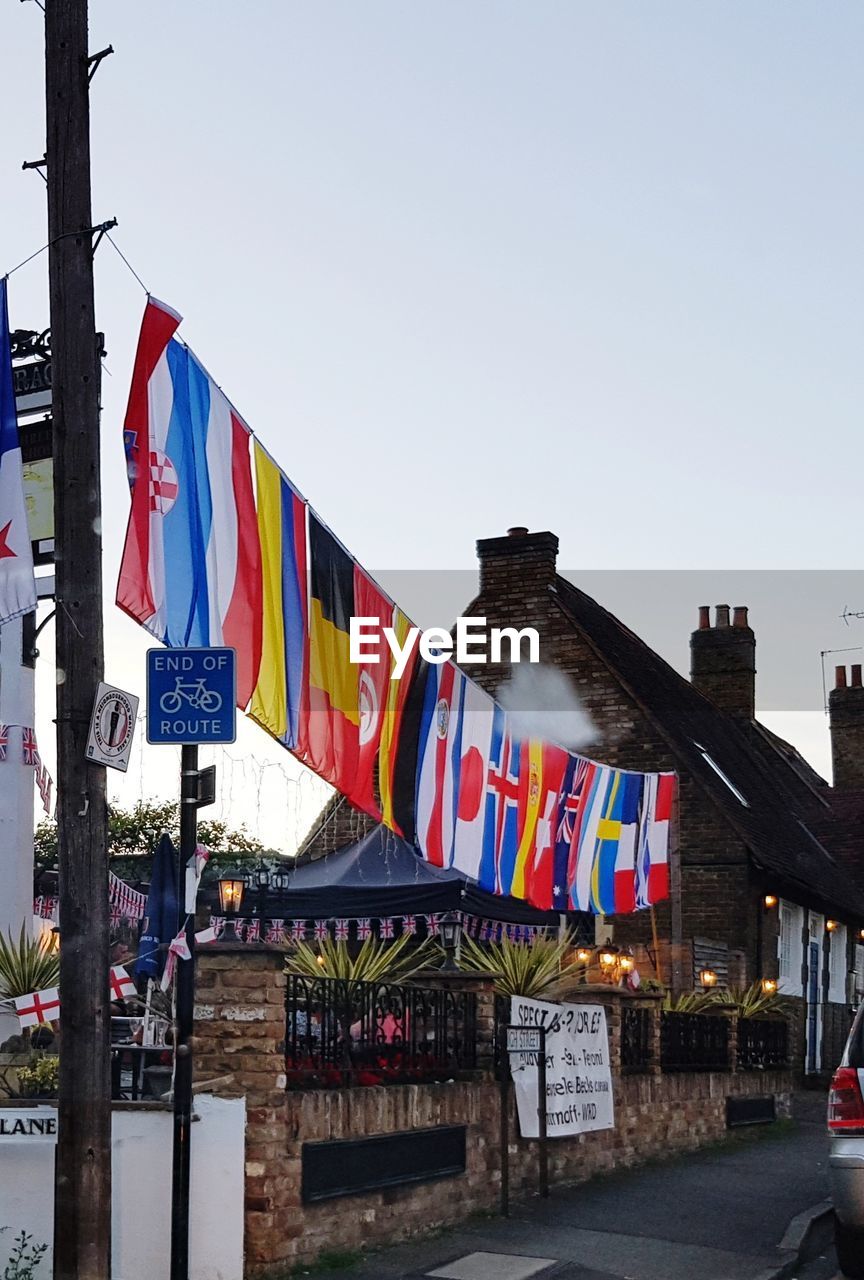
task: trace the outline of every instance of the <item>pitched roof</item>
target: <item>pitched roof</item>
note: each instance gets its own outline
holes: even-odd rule
[[[791,746],[756,722],[740,722],[721,711],[626,626],[567,579],[557,576],[552,590],[557,606],[574,623],[596,654],[627,689],[664,738],[677,761],[709,795],[746,844],[755,865],[789,887],[788,891],[843,918],[864,918],[864,896],[851,881],[840,861],[849,839],[847,814],[825,782]]]

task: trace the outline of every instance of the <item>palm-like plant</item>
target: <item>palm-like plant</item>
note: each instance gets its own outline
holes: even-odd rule
[[[23,925],[16,943],[11,934],[0,935],[0,996],[8,999],[29,994],[57,986],[59,979],[59,956],[45,936],[34,940],[28,936]]]
[[[405,980],[430,965],[439,948],[429,939],[414,950],[407,951],[411,936],[403,933],[399,938],[389,943],[373,937],[367,939],[353,956],[347,944],[328,937],[313,945],[302,941],[294,944],[286,957],[286,971],[312,977],[325,977],[357,982],[380,982]]]
[[[682,993],[675,996],[667,990],[664,997],[662,1008],[664,1012],[691,1013],[703,1013],[709,1005],[721,1003],[714,998],[716,993],[700,990]]]
[[[725,1005],[736,1012],[740,1018],[750,1018],[771,1015],[782,1015],[787,1011],[788,1003],[786,998],[776,993],[764,993],[761,982],[757,980],[748,987],[732,987],[722,990],[716,990],[710,994],[708,1003],[712,1005]]]
[[[584,973],[586,966],[581,962],[565,960],[572,946],[570,939],[537,938],[530,944],[513,942],[505,937],[499,941],[482,946],[464,934],[461,941],[461,967],[466,970],[494,975],[494,989],[499,995],[511,996],[537,997],[549,993],[567,979]]]

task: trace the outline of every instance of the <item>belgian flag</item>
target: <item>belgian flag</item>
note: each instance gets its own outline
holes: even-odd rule
[[[316,772],[341,791],[350,793],[357,770],[360,744],[359,666],[350,662],[349,641],[350,620],[355,611],[353,559],[332,534],[310,511],[308,540],[309,560],[309,598],[308,617],[309,639],[308,696],[302,740],[302,759]]]

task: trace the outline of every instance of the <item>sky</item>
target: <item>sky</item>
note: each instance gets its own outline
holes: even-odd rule
[[[772,593],[742,601],[773,636],[763,666],[798,643],[805,692],[765,708],[765,717],[827,771],[821,650],[864,644],[864,621],[840,622],[843,607],[864,610],[857,475],[864,460],[860,225],[864,176],[861,4],[742,0],[697,5],[688,0],[421,2],[300,0],[119,5],[92,0],[91,49],[115,46],[91,86],[94,221],[117,217],[116,241],[148,288],[184,315],[183,335],[291,478],[370,571],[417,575],[412,595],[423,596],[429,573],[449,570],[442,624],[471,596],[475,538],[501,534],[514,523],[557,532],[568,577],[607,572],[608,603],[683,671],[697,605],[752,584],[745,571],[847,571],[834,590],[786,590],[780,614]],[[96,254],[97,320],[106,337],[103,437],[107,679],[142,695],[146,636],[111,604],[128,508],[121,427],[144,292],[106,241]],[[46,241],[44,183],[20,165],[44,152],[42,13],[30,0],[3,6],[0,143],[0,271],[7,271]],[[289,853],[328,790],[248,723],[234,746],[214,755],[220,771],[219,811]],[[176,790],[176,752],[142,745],[140,732],[128,777],[111,776],[112,793],[124,802]],[[12,327],[47,326],[47,260],[44,254],[10,279]],[[39,661],[37,729],[50,768],[54,674],[49,625]],[[806,611],[806,635],[792,625]]]

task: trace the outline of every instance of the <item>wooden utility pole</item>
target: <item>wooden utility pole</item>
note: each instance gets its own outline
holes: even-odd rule
[[[95,325],[89,126],[87,0],[45,0],[47,169],[55,495],[58,822],[62,1013],[55,1196],[54,1271],[55,1280],[110,1280],[111,1113],[110,1102],[108,969],[109,965],[106,779],[104,767],[87,763],[85,751],[96,687],[103,674],[102,575],[99,403],[100,368]]]

